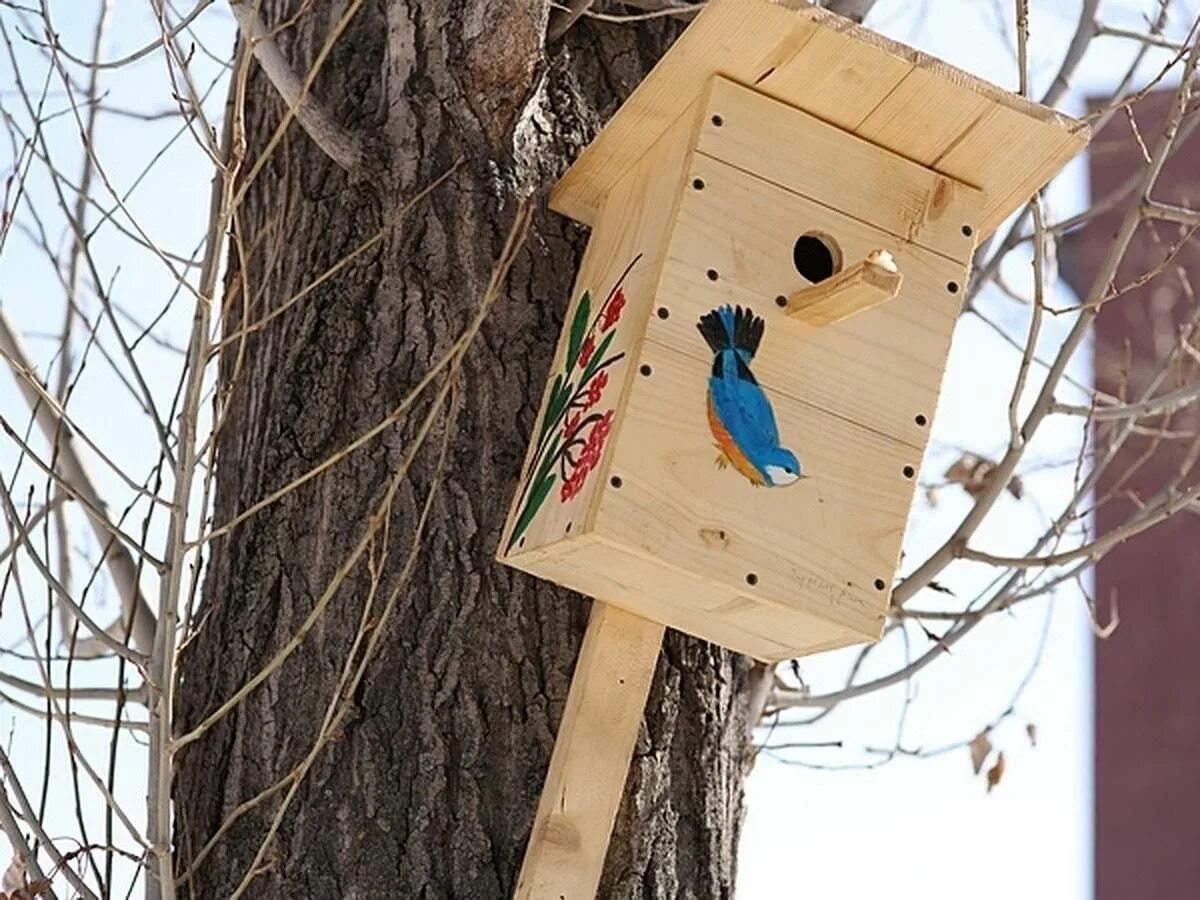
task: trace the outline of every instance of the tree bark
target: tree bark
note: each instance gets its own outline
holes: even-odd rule
[[[498,566],[493,559],[587,233],[554,213],[541,212],[456,381],[454,414],[441,414],[386,511],[384,524],[301,647],[238,707],[181,752],[175,788],[177,872],[192,871],[180,894],[199,900],[229,896],[246,875],[289,787],[275,792],[236,820],[193,869],[197,855],[237,807],[288,776],[312,749],[347,659],[364,653],[354,642],[368,602],[372,629],[390,593],[398,599],[346,719],[321,750],[289,803],[246,896],[258,898],[503,898],[513,891],[587,614],[584,598]],[[369,137],[375,156],[370,177],[351,179],[293,124],[245,195],[236,227],[243,253],[230,253],[222,324],[227,335],[273,311],[382,228],[384,239],[221,357],[218,389],[228,412],[219,434],[214,521],[219,526],[331,456],[386,417],[451,346],[478,308],[520,194],[548,187],[640,80],[682,27],[665,20],[627,27],[579,22],[560,43],[543,46],[548,5],[500,0],[367,0],[333,50],[313,88],[341,124]],[[442,381],[397,424],[213,542],[196,635],[182,653],[179,708],[182,732],[194,727],[261,669],[309,615],[369,526]],[[607,898],[731,897],[745,757],[747,660],[672,632],[660,659],[600,894]],[[345,6],[316,2],[276,36],[285,57],[306,72]],[[247,171],[265,148],[285,109],[261,71],[251,71],[246,101]],[[461,156],[463,166],[401,222],[396,211]],[[300,0],[265,0],[261,9],[268,27],[288,20],[305,6]],[[431,489],[437,489],[412,573],[402,578],[422,507]]]

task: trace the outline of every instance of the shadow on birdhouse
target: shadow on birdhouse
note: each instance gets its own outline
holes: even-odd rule
[[[501,562],[596,597],[647,622],[661,623],[766,661],[879,638],[974,249],[1087,143],[1086,126],[816,8],[794,10],[761,0],[712,0],[556,186],[550,205],[593,229],[500,548]]]

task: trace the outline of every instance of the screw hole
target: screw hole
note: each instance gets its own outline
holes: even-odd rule
[[[968,225],[963,225],[961,230],[963,235],[969,237],[973,235],[973,230],[972,226]]]
[[[703,179],[699,178],[695,178],[692,183],[693,188],[698,191],[704,189],[705,183]]]
[[[778,307],[783,308],[787,307],[788,298],[783,295],[779,295],[775,297],[775,302]]]
[[[610,483],[613,488],[619,489],[623,483],[622,479],[618,476],[613,475],[610,479]]]
[[[947,283],[946,288],[950,294],[956,294],[959,290],[959,285],[956,281],[951,281]]]
[[[717,281],[719,278],[719,274],[717,270],[713,269],[708,269],[706,273],[707,277],[710,281]]]
[[[723,124],[723,117],[719,115],[712,115],[711,120],[712,124],[717,127],[721,127]]]
[[[751,572],[746,575],[745,579],[747,584],[751,586],[757,585],[758,581],[758,577],[756,573]]]
[[[924,414],[917,414],[914,418],[915,423],[919,426],[923,426],[927,425],[928,420]]]
[[[793,247],[793,263],[799,274],[811,283],[819,283],[841,270],[842,266],[841,250],[831,236],[816,232],[808,232],[797,239]]]
[[[657,310],[657,315],[659,318],[664,320],[668,318],[670,314],[668,309],[665,307],[659,307]]]
[[[915,471],[914,466],[908,465],[903,467],[903,471],[904,477],[911,479],[915,476]]]
[[[883,579],[877,578],[874,582],[874,586],[877,591],[882,591],[886,588],[886,584]]]
[[[641,375],[648,377],[652,374],[652,369],[650,365],[646,364],[642,364],[639,369]]]

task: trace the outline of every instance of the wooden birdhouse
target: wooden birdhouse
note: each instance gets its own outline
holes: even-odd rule
[[[507,564],[590,595],[630,615],[625,639],[637,643],[635,621],[647,622],[650,670],[663,624],[766,661],[879,638],[974,249],[1087,143],[1086,126],[814,7],[795,10],[763,0],[712,0],[559,182],[550,204],[592,231],[498,556]]]

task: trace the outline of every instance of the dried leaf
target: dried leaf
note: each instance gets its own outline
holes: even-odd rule
[[[977,497],[986,490],[996,467],[996,463],[980,455],[968,452],[964,454],[947,469],[943,476],[948,483],[960,485],[971,497]],[[1023,484],[1018,476],[1014,475],[1005,487],[1018,500],[1023,498],[1024,494]]]
[[[1000,783],[1005,771],[1005,757],[1003,751],[998,753],[995,763],[987,772],[987,792],[989,793]]]
[[[1033,723],[1027,723],[1025,727],[1026,733],[1030,742],[1031,746],[1036,747],[1037,745],[1037,726]]]
[[[984,763],[993,749],[987,731],[979,733],[969,744],[969,747],[974,774],[979,774]]]
[[[0,878],[0,889],[7,894],[19,890],[25,886],[26,880],[26,861],[23,854],[15,852],[12,860]]]

